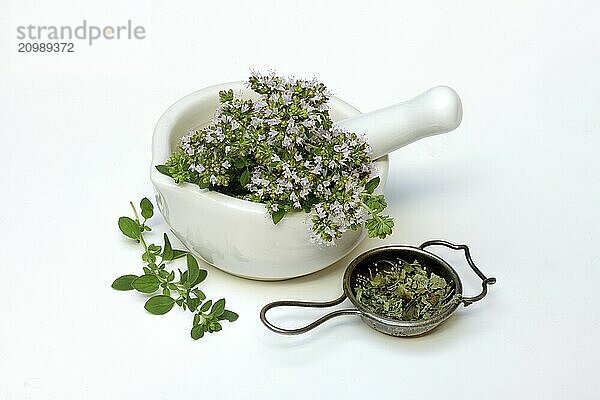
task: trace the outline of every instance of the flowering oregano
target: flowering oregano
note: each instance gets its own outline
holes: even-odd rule
[[[369,156],[371,150],[365,137],[334,126],[329,113],[328,101],[330,97],[325,85],[316,80],[285,79],[274,74],[262,75],[254,72],[249,79],[248,85],[259,96],[254,100],[235,97],[232,90],[220,91],[220,104],[210,124],[202,129],[192,129],[183,137],[179,148],[164,165],[157,166],[158,170],[172,177],[177,183],[186,182],[251,201],[265,203],[275,225],[289,212],[299,210],[312,213],[309,223],[312,239],[319,243],[331,244],[349,229],[355,230],[365,224],[370,237],[384,238],[392,232],[393,219],[381,213],[387,205],[383,195],[375,195],[374,191],[379,184],[379,177],[372,178],[372,161]]]

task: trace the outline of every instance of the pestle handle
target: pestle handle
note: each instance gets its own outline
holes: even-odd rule
[[[458,127],[462,119],[462,105],[458,94],[452,89],[446,86],[437,86],[426,91],[413,99],[355,117],[339,121],[335,125],[353,132],[366,134],[373,152],[371,157],[375,159],[422,138],[451,131]]]

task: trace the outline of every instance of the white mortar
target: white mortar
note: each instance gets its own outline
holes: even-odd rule
[[[153,166],[164,164],[179,144],[179,140],[189,129],[206,125],[212,117],[219,102],[219,90],[233,89],[235,94],[251,98],[257,96],[242,81],[208,87],[193,93],[177,101],[160,117],[154,132],[152,150],[151,180],[157,192],[156,201],[161,212],[174,233],[188,249],[208,263],[226,272],[243,277],[262,280],[281,280],[305,275],[322,269],[341,259],[356,247],[366,237],[364,229],[346,232],[334,247],[320,247],[310,242],[310,235],[306,222],[310,215],[303,212],[289,213],[275,226],[263,204],[250,202],[205,189],[193,184],[175,184],[171,178],[158,172]],[[332,121],[339,121],[361,114],[358,110],[338,98],[332,97],[329,103]],[[388,174],[388,157],[384,156],[374,162],[375,171],[382,181],[377,191],[383,190]]]

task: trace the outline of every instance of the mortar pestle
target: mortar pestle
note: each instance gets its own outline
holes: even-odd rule
[[[208,125],[219,103],[218,91],[232,89],[237,96],[257,99],[257,94],[247,87],[245,82],[234,82],[207,87],[182,98],[169,107],[160,118],[154,130],[152,149],[151,180],[156,190],[156,204],[173,232],[189,250],[210,264],[226,272],[242,277],[261,280],[282,280],[312,273],[331,265],[351,252],[365,238],[366,230],[348,231],[331,247],[320,247],[310,242],[306,221],[309,215],[303,212],[289,213],[275,226],[263,204],[250,202],[198,187],[192,184],[175,184],[172,179],[158,172],[153,166],[164,163],[179,144],[180,138],[192,128],[197,129]],[[367,136],[373,152],[374,173],[382,179],[377,191],[382,192],[387,178],[389,164],[388,153],[424,137],[451,131],[460,125],[462,114],[461,102],[455,91],[448,87],[437,86],[406,102],[364,114],[337,97],[332,97],[329,103],[331,116],[336,125]]]

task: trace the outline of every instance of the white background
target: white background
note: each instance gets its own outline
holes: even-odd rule
[[[385,398],[598,399],[599,342],[600,137],[600,7],[596,1],[408,2],[396,1],[178,1],[13,1],[0,3],[0,244],[0,399],[11,399]],[[348,258],[321,273],[285,282],[264,283],[238,279],[211,268],[203,288],[210,297],[224,296],[241,318],[196,343],[189,338],[191,315],[175,310],[162,318],[144,312],[144,295],[109,288],[115,276],[141,271],[140,250],[118,233],[116,218],[129,213],[128,201],[154,195],[148,176],[152,127],[166,107],[188,93],[211,84],[244,79],[252,68],[305,77],[318,76],[339,96],[365,112],[407,99],[438,83],[454,87],[463,98],[464,120],[457,132],[424,140],[393,153],[386,194],[397,229],[384,243],[414,244],[437,237],[470,245],[477,264],[499,280],[484,300],[459,312],[431,335],[409,339],[388,337],[373,331],[354,317],[340,318],[300,337],[285,337],[268,332],[257,319],[261,305],[280,298],[328,300],[340,295],[342,274],[351,257],[382,242],[368,239]],[[96,25],[140,24],[148,34],[143,41],[99,41],[90,47],[77,41],[74,54],[17,54],[17,25],[78,25],[84,18]],[[440,251],[461,273],[467,294],[479,292],[479,283],[458,254]],[[290,310],[272,313],[278,322],[291,326],[309,321],[321,312]],[[158,215],[152,223],[157,233],[167,229]]]

